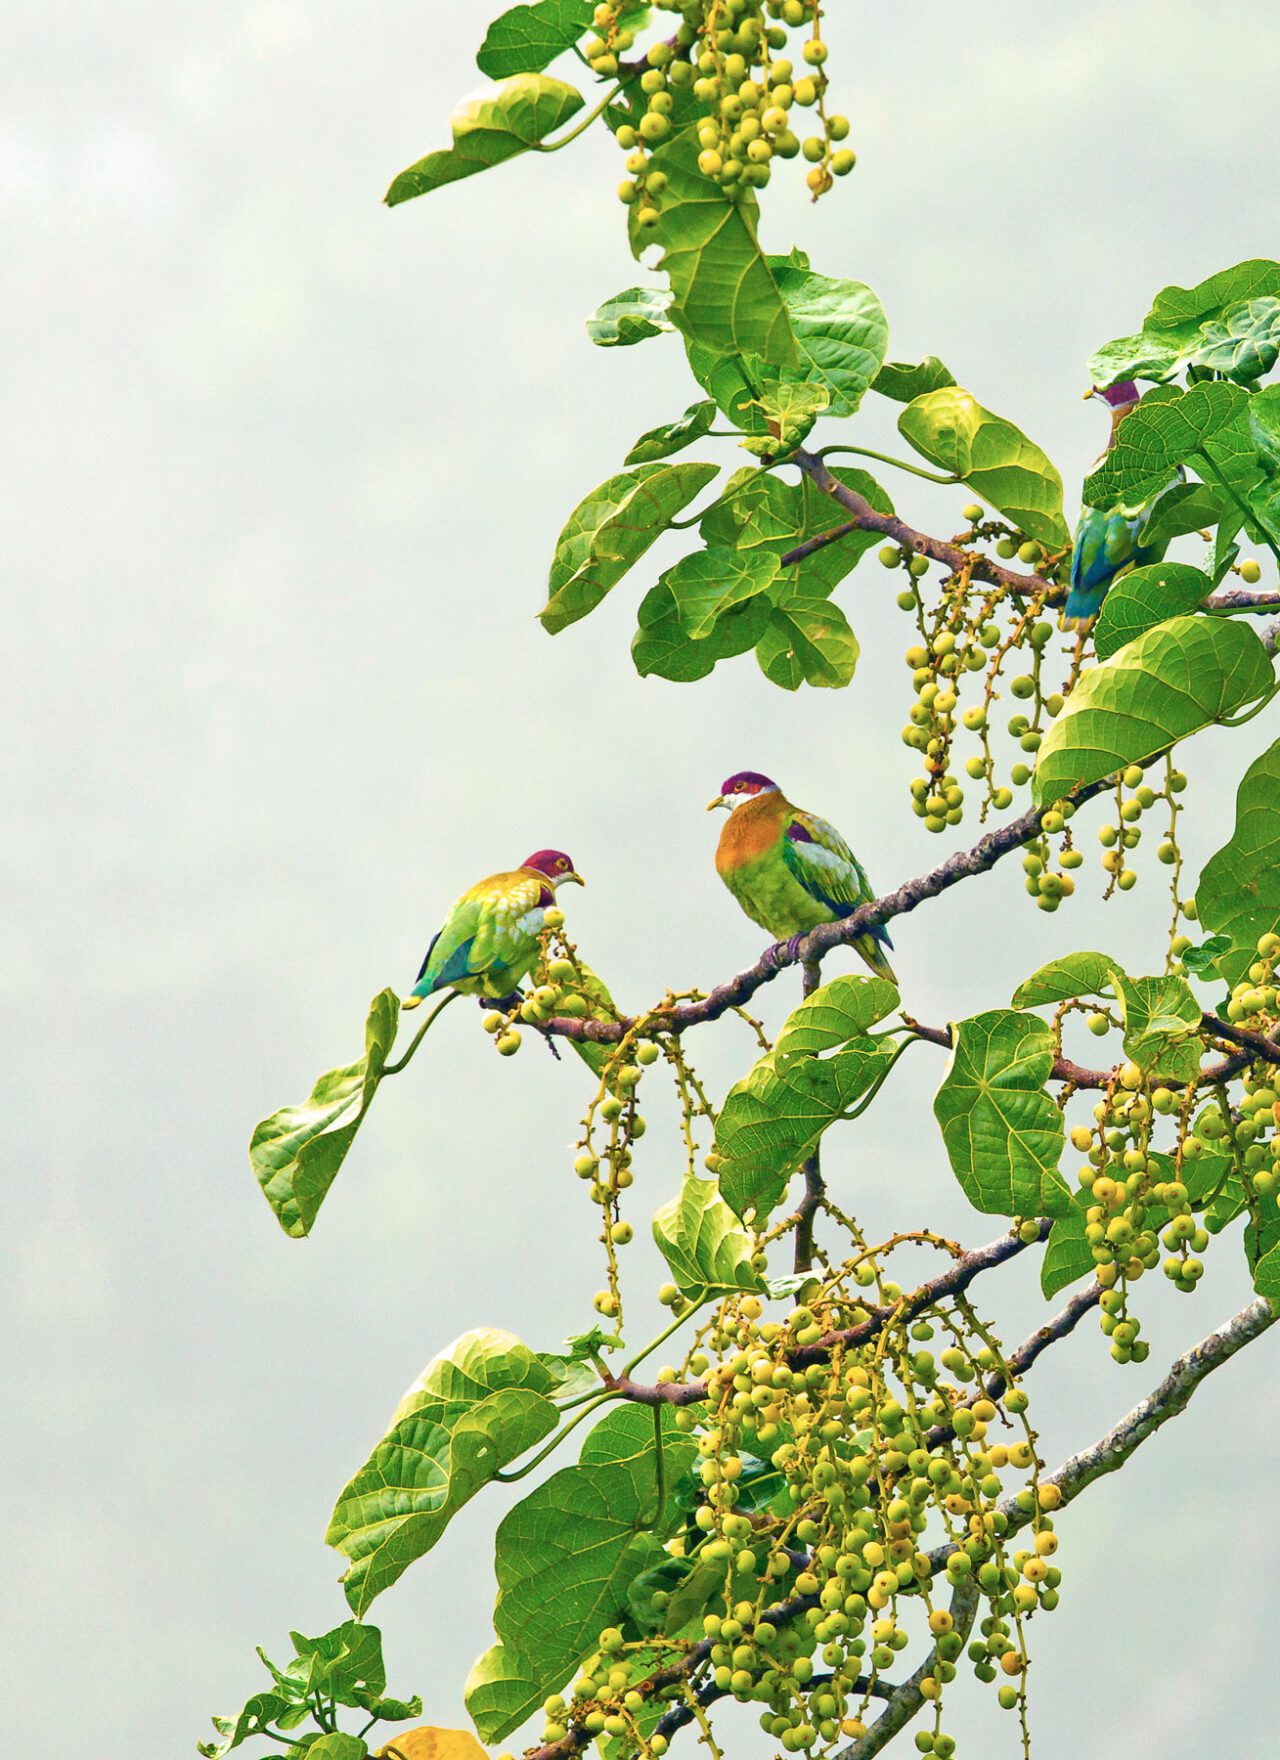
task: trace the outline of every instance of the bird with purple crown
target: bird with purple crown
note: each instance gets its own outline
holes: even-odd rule
[[[507,998],[534,968],[539,956],[539,936],[558,887],[566,883],[585,884],[568,855],[554,849],[538,850],[514,870],[496,873],[470,887],[457,901],[429,947],[411,994],[403,1000],[402,1007],[411,1010],[435,992],[449,989],[490,999]]]
[[[1161,488],[1141,503],[1102,509],[1084,506],[1075,532],[1069,591],[1061,617],[1061,628],[1085,633],[1095,620],[1106,595],[1117,578],[1136,567],[1162,560],[1168,543],[1143,544],[1139,537],[1154,507],[1168,487],[1185,478],[1180,468]],[[1111,411],[1111,429],[1107,447],[1091,467],[1091,472],[1100,468],[1114,443],[1122,422],[1138,404],[1141,395],[1135,382],[1127,381],[1105,389],[1094,388],[1085,396],[1098,398],[1107,403]]]
[[[774,781],[754,771],[743,771],[729,777],[706,810],[727,809],[730,815],[721,833],[715,859],[717,872],[746,914],[779,942],[794,941],[819,925],[848,917],[875,897],[866,873],[841,834],[829,822],[791,804]],[[877,926],[851,944],[875,974],[897,983],[883,949],[892,945],[884,929]]]

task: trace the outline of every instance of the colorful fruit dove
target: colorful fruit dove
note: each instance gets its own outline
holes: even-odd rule
[[[1168,544],[1143,545],[1139,535],[1157,501],[1173,483],[1184,480],[1180,469],[1154,494],[1141,503],[1101,509],[1084,506],[1075,532],[1069,593],[1062,611],[1061,628],[1084,633],[1090,628],[1112,583],[1121,575],[1138,566],[1161,560]],[[1106,401],[1111,410],[1111,429],[1107,452],[1113,444],[1122,420],[1137,406],[1141,394],[1132,380],[1104,389],[1095,388],[1085,395]],[[1095,471],[1105,460],[1105,451],[1090,469]]]
[[[707,809],[727,808],[730,816],[721,833],[716,855],[716,870],[745,913],[779,941],[794,940],[821,924],[847,917],[875,897],[866,873],[839,832],[826,821],[791,804],[774,781],[756,772],[743,771],[729,777]],[[892,945],[886,932],[877,927],[852,944],[873,973],[897,982],[883,949]]]
[[[568,855],[556,850],[538,850],[514,870],[497,873],[475,884],[459,898],[431,943],[411,994],[403,1000],[402,1008],[412,1009],[433,993],[448,989],[492,999],[509,997],[536,965],[546,909],[553,904],[556,888],[565,883],[585,884]]]

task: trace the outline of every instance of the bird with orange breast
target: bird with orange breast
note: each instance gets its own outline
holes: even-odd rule
[[[791,804],[774,781],[756,771],[741,771],[729,777],[707,810],[728,809],[716,854],[717,872],[746,914],[779,942],[793,941],[822,924],[846,918],[875,897],[866,872],[843,837],[829,822]],[[873,973],[897,983],[884,950],[892,945],[884,928],[876,927],[851,943]]]

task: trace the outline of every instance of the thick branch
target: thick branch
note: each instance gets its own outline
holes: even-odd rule
[[[983,554],[921,532],[894,515],[880,514],[862,495],[838,481],[820,456],[799,449],[791,459],[813,482],[851,515],[849,520],[800,544],[781,558],[781,566],[793,565],[819,550],[860,530],[881,534],[912,553],[924,555],[958,573],[967,570],[970,578],[1026,595],[1038,594],[1046,605],[1057,605],[1066,598],[1068,587],[1043,577],[1003,567]],[[1217,612],[1263,612],[1280,608],[1280,593],[1239,588],[1218,592],[1205,601],[1205,609]]]
[[[836,533],[820,535],[824,543],[855,530],[878,532],[913,552],[943,563],[953,572],[968,571],[970,577],[1028,596],[1041,595],[1048,603],[1065,596],[1065,588],[1039,576],[1005,568],[980,553],[932,537],[909,526],[896,516],[878,513],[864,497],[840,482],[819,456],[799,449],[792,460],[814,483],[819,490],[835,499],[853,518]],[[822,545],[815,538],[782,557],[782,566],[797,561]]]
[[[1040,1221],[1033,1241],[1024,1241],[1015,1229],[984,1246],[959,1256],[947,1269],[925,1283],[899,1303],[885,1307],[868,1305],[868,1317],[853,1327],[829,1333],[813,1344],[792,1351],[788,1360],[796,1368],[826,1360],[837,1346],[856,1346],[875,1338],[893,1321],[909,1322],[941,1300],[964,1291],[977,1277],[1047,1238],[1052,1223],[1046,1219]],[[678,1407],[698,1403],[708,1398],[708,1382],[640,1384],[628,1377],[606,1378],[606,1384],[625,1399],[650,1406],[668,1403]]]
[[[1198,1079],[1200,1086],[1228,1080],[1257,1059],[1280,1065],[1280,1042],[1275,1038],[1249,1031],[1210,1013],[1202,1013],[1201,1026],[1203,1032],[1241,1047],[1241,1052],[1204,1067]],[[1049,1079],[1067,1084],[1077,1089],[1105,1089],[1115,1084],[1121,1065],[1091,1069],[1061,1055],[1054,1059]],[[914,1037],[949,1050],[953,1042],[950,1028],[937,1028],[905,1016]]]
[[[1119,1469],[1151,1435],[1186,1408],[1203,1379],[1276,1323],[1277,1315],[1266,1298],[1257,1298],[1176,1361],[1160,1384],[1125,1417],[1095,1443],[1072,1456],[1050,1474],[1040,1477],[1040,1485],[1054,1485],[1061,1491],[1063,1505],[1072,1501],[1096,1480]],[[1033,1512],[1024,1511],[1013,1497],[999,1506],[1007,1521],[1006,1538],[1033,1520]],[[943,1544],[928,1555],[934,1572],[944,1568],[948,1557],[957,1549],[954,1543]]]
[[[714,988],[700,1001],[680,1003],[662,1012],[655,1024],[676,1033],[716,1019],[747,1002],[757,990],[792,965],[812,962],[836,947],[853,944],[870,931],[908,913],[962,881],[989,871],[1004,857],[1038,834],[1044,809],[1032,807],[1017,818],[983,836],[970,850],[955,852],[937,868],[858,908],[850,916],[821,925],[794,943],[777,943],[766,950],[755,964]],[[541,1030],[581,1042],[617,1043],[635,1023],[631,1016],[616,1021],[552,1017]],[[1113,785],[1113,777],[1083,787],[1070,798],[1080,805]]]
[[[796,1223],[793,1268],[796,1274],[812,1270],[814,1256],[814,1230],[816,1217],[826,1189],[820,1162],[820,1147],[816,1146],[801,1166],[805,1189],[795,1214]],[[815,959],[803,965],[803,993],[806,998],[819,988],[821,981],[820,961]]]
[[[911,1676],[893,1691],[886,1709],[866,1734],[837,1752],[835,1760],[871,1760],[911,1721],[924,1704],[923,1681],[935,1673],[938,1663],[936,1644]],[[980,1601],[978,1585],[971,1579],[963,1579],[955,1588],[950,1607],[954,1630],[964,1644],[968,1639]]]
[[[1092,1446],[1075,1454],[1039,1483],[1058,1486],[1065,1506],[1097,1479],[1120,1468],[1154,1432],[1187,1407],[1200,1381],[1276,1322],[1269,1303],[1259,1298],[1178,1360],[1154,1392]],[[907,1681],[887,1690],[887,1709],[867,1733],[837,1755],[836,1760],[869,1760],[909,1723],[924,1703],[922,1683],[937,1667],[936,1647]],[[1056,1317],[1022,1343],[1006,1360],[1015,1376],[1024,1372],[1049,1345],[1068,1334],[1101,1294],[1096,1284],[1074,1295]],[[704,1639],[670,1664],[635,1685],[642,1697],[650,1700],[690,1679],[710,1658],[711,1642]],[[1015,1235],[965,1256],[944,1278],[965,1268],[969,1282],[981,1270],[1010,1256],[1019,1244]],[[957,1584],[951,1605],[954,1627],[966,1640],[978,1607],[978,1587],[970,1577]],[[526,1760],[573,1760],[594,1738],[577,1725],[561,1740],[532,1751]],[[777,1626],[798,1618],[819,1605],[819,1596],[794,1596],[762,1612],[761,1618]],[[1034,1519],[1013,1497],[1000,1504],[1009,1537]],[[673,1704],[658,1725],[664,1734],[674,1733],[691,1718],[687,1705]],[[934,1575],[943,1570],[956,1545],[949,1542],[928,1555]],[[689,1403],[701,1395],[691,1387],[674,1391],[677,1403]],[[698,1692],[702,1703],[710,1703],[722,1695],[709,1683]],[[1004,1377],[992,1377],[986,1390],[994,1396],[1003,1390]],[[938,1278],[912,1298],[913,1303],[930,1287],[937,1294]],[[634,1397],[656,1391],[635,1389]]]

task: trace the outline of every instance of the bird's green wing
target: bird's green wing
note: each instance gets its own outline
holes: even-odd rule
[[[783,859],[793,875],[811,896],[831,909],[836,916],[847,915],[874,896],[867,874],[840,833],[824,819],[794,808],[782,840]]]
[[[424,997],[435,990],[463,980],[475,970],[471,958],[482,915],[482,900],[477,895],[479,888],[472,888],[457,901],[429,946],[412,993]]]

